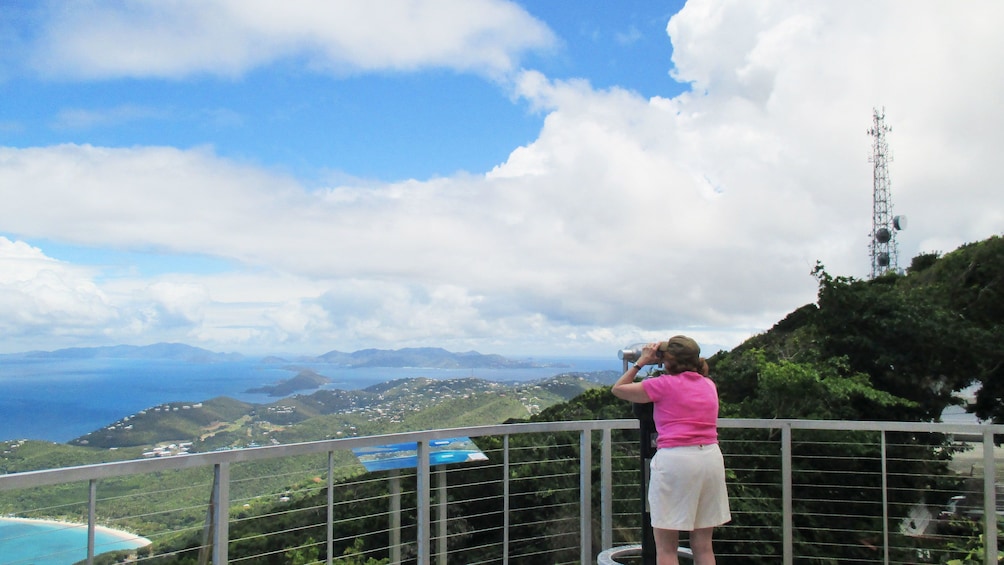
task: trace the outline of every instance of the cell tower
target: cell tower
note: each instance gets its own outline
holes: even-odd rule
[[[892,205],[887,163],[891,160],[886,135],[892,129],[885,124],[884,110],[873,109],[873,127],[866,132],[874,138],[873,145],[873,153],[869,160],[873,165],[873,227],[869,246],[872,278],[891,272],[898,272],[898,254],[895,234],[906,227],[906,216],[891,216]]]

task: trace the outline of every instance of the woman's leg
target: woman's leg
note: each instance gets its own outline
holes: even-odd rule
[[[716,562],[713,550],[713,544],[712,540],[714,528],[710,527],[695,530],[690,533],[690,546],[694,556],[695,565],[715,565]]]
[[[657,555],[657,565],[678,565],[678,558],[679,532],[675,530],[657,528],[653,528],[653,532]]]

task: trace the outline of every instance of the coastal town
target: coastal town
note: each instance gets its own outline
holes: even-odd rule
[[[479,418],[482,411],[490,413],[490,418],[525,419],[534,416],[547,407],[573,397],[585,390],[605,385],[615,374],[600,373],[562,373],[549,378],[525,382],[497,382],[474,378],[441,380],[421,377],[400,379],[357,390],[321,389],[309,394],[295,394],[268,404],[251,404],[228,398],[220,398],[196,402],[165,403],[130,415],[69,442],[73,445],[110,449],[140,449],[143,458],[171,457],[191,453],[254,447],[320,439],[331,439],[392,431],[403,426],[420,426],[424,414],[435,414],[436,421],[453,418],[460,422]]]

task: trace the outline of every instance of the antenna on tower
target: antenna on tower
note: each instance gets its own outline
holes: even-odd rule
[[[906,216],[891,216],[892,206],[887,162],[892,160],[885,135],[892,130],[885,123],[885,113],[884,108],[880,111],[873,108],[873,127],[866,132],[873,137],[873,153],[869,160],[873,165],[873,224],[869,248],[871,263],[871,278],[891,272],[898,272],[898,253],[896,239],[896,232],[906,228]]]

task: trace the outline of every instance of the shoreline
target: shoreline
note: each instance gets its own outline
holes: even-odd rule
[[[25,523],[40,525],[55,526],[61,527],[67,529],[82,529],[86,531],[88,524],[45,518],[27,518],[11,516],[0,516],[0,522]],[[128,542],[136,544],[135,550],[152,544],[151,540],[130,532],[99,525],[95,525],[95,532],[100,532],[114,538],[119,542]]]

